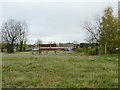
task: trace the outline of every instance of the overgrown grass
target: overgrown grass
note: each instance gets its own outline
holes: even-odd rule
[[[3,53],[2,57],[3,65],[3,69],[2,76],[3,74],[2,81],[2,87],[5,88],[114,88],[118,87],[118,59],[117,55],[109,55],[93,56],[89,56],[81,54],[73,53],[73,52],[69,54],[68,52],[60,52],[60,51],[56,54],[52,51],[47,54],[45,52],[41,55],[40,55],[37,54],[33,55],[29,52],[18,53],[10,54]]]

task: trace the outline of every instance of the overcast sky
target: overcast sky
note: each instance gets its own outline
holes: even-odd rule
[[[4,22],[10,19],[10,18],[22,21],[26,21],[29,27],[29,31],[28,40],[27,42],[33,44],[38,39],[40,39],[45,43],[52,41],[53,42],[71,42],[75,40],[79,42],[84,42],[86,37],[88,36],[85,31],[81,26],[81,23],[86,20],[91,21],[93,21],[93,18],[96,14],[101,13],[99,14],[103,13],[104,8],[109,5],[113,7],[114,11],[115,11],[114,14],[117,15],[117,11],[118,5],[117,7],[117,2],[110,2],[112,3],[104,2],[43,2],[31,3],[27,2],[25,3],[21,2],[17,3],[13,2],[9,3],[8,2],[4,3],[1,3],[2,17],[2,22]]]

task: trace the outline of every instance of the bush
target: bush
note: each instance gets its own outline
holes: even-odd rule
[[[98,48],[98,52],[100,55],[105,54],[105,52],[104,47],[100,46]]]
[[[79,52],[83,52],[83,49],[81,48],[79,48],[75,51]]]
[[[105,54],[104,50],[100,49],[99,48],[99,53],[100,55]]]
[[[97,53],[96,54],[96,49],[92,48],[89,48],[88,51],[88,55],[96,55]]]
[[[14,52],[13,45],[12,44],[8,44],[7,47],[7,52],[9,53],[13,53]]]

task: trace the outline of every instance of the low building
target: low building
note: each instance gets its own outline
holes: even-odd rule
[[[56,44],[40,44],[41,47],[56,47]]]
[[[74,46],[74,44],[72,43],[59,43],[59,45],[55,44],[40,44],[40,45],[41,50],[65,50],[63,51],[69,50],[73,50]],[[39,50],[39,47],[36,45],[28,45],[29,50]]]

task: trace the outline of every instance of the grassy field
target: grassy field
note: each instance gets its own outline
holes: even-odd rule
[[[5,88],[114,88],[118,87],[118,56],[116,55],[111,55],[93,56],[89,56],[81,54],[79,54],[72,52],[70,55],[68,52],[64,52],[60,51],[56,54],[52,51],[47,54],[45,52],[41,55],[35,54],[36,55],[32,55],[30,52],[26,52],[10,54],[3,53],[2,56],[3,73],[2,74],[2,87]]]

